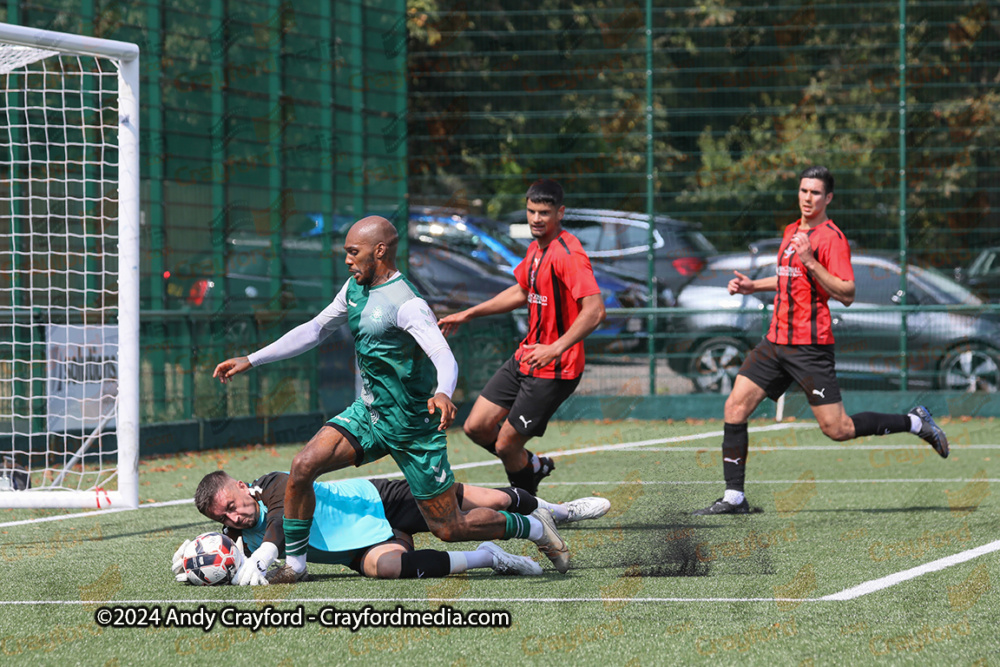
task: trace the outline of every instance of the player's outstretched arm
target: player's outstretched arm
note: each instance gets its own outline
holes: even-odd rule
[[[213,378],[219,378],[220,382],[224,384],[228,382],[232,377],[248,370],[253,367],[246,356],[242,356],[225,360],[217,365],[213,373]]]
[[[727,287],[729,294],[733,295],[738,294],[747,295],[762,291],[775,291],[777,288],[777,276],[772,276],[758,280],[754,280],[739,272],[734,270],[735,277],[729,282]]]
[[[336,311],[340,304],[336,301],[317,317],[294,328],[276,341],[252,354],[253,360],[247,355],[230,359],[218,364],[212,376],[219,378],[222,383],[228,382],[232,377],[253,367],[294,357],[314,348],[322,342],[334,329],[324,326],[324,322],[339,326]]]
[[[471,308],[440,318],[438,324],[445,336],[449,335],[458,328],[458,326],[474,318],[509,312],[527,304],[527,291],[517,283],[492,298]]]

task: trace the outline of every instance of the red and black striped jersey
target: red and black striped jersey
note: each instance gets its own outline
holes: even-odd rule
[[[772,320],[767,339],[776,344],[833,344],[834,340],[831,328],[831,317],[828,303],[829,295],[816,279],[809,274],[791,245],[791,239],[799,230],[800,220],[786,227],[778,254],[776,270],[778,279]],[[846,237],[830,219],[809,230],[807,234],[814,257],[831,275],[846,281],[854,281],[850,250]]]
[[[529,246],[525,259],[515,268],[515,276],[520,286],[527,291],[529,318],[528,332],[514,357],[520,362],[526,345],[553,343],[564,334],[575,321],[580,311],[579,299],[600,293],[589,258],[577,238],[563,229],[560,234],[544,249],[539,248],[536,240]],[[530,369],[524,364],[519,365],[521,372],[535,377],[554,379],[573,379],[581,375],[585,364],[583,342],[581,341],[568,349],[554,362],[543,368]]]

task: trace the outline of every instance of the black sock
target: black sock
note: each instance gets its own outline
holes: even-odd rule
[[[745,466],[747,458],[749,441],[748,436],[748,428],[746,423],[738,424],[725,423],[723,442],[722,446],[724,475],[727,490],[744,491],[745,471]]]
[[[429,578],[439,578],[447,576],[450,572],[450,558],[447,552],[426,549],[408,552],[401,555],[401,562],[400,579]]]
[[[523,489],[511,487],[497,489],[508,495],[511,499],[511,503],[506,509],[506,511],[524,515],[529,515],[537,509],[538,505],[537,498]]]
[[[516,472],[507,471],[507,476],[511,486],[521,489],[529,489],[533,486],[534,478],[534,472],[532,464],[529,459],[529,463],[523,468]]]
[[[909,415],[904,415],[869,412],[862,412],[851,416],[855,429],[855,437],[859,437],[871,435],[884,435],[892,433],[909,432],[910,428],[910,420]]]

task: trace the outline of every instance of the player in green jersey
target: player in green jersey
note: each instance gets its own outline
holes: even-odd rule
[[[531,539],[562,573],[568,569],[569,550],[557,531],[550,511],[540,508],[529,516],[480,507],[463,512],[455,495],[453,474],[448,462],[445,432],[457,413],[451,399],[457,380],[457,363],[427,303],[396,268],[398,234],[387,219],[372,215],[357,221],[348,232],[344,246],[347,266],[351,275],[332,302],[319,315],[252,355],[228,359],[217,366],[213,375],[225,384],[234,376],[262,364],[290,358],[315,347],[338,326],[347,323],[353,336],[362,382],[362,394],[351,406],[328,422],[293,459],[286,490],[284,528],[289,582],[299,579],[306,573],[306,551],[316,501],[312,483],[323,473],[392,456],[405,477],[431,532],[444,542],[522,538]]]

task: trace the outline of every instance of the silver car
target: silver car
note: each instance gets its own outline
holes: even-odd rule
[[[675,303],[678,308],[701,310],[672,317],[668,346],[671,367],[693,379],[697,391],[727,394],[748,351],[760,341],[769,326],[774,292],[763,292],[752,295],[729,295],[726,286],[736,270],[755,279],[773,275],[776,256],[769,244],[757,254],[740,253],[712,258],[702,273],[680,291]],[[906,314],[906,361],[910,387],[963,391],[996,392],[1000,386],[1000,310],[989,308],[969,290],[934,269],[908,265],[906,304],[921,307]],[[897,307],[902,301],[899,263],[889,256],[856,252],[852,258],[856,288],[855,302],[849,309],[833,299],[829,301],[837,353],[837,373],[843,387],[872,390],[901,382],[900,337],[903,316]]]

